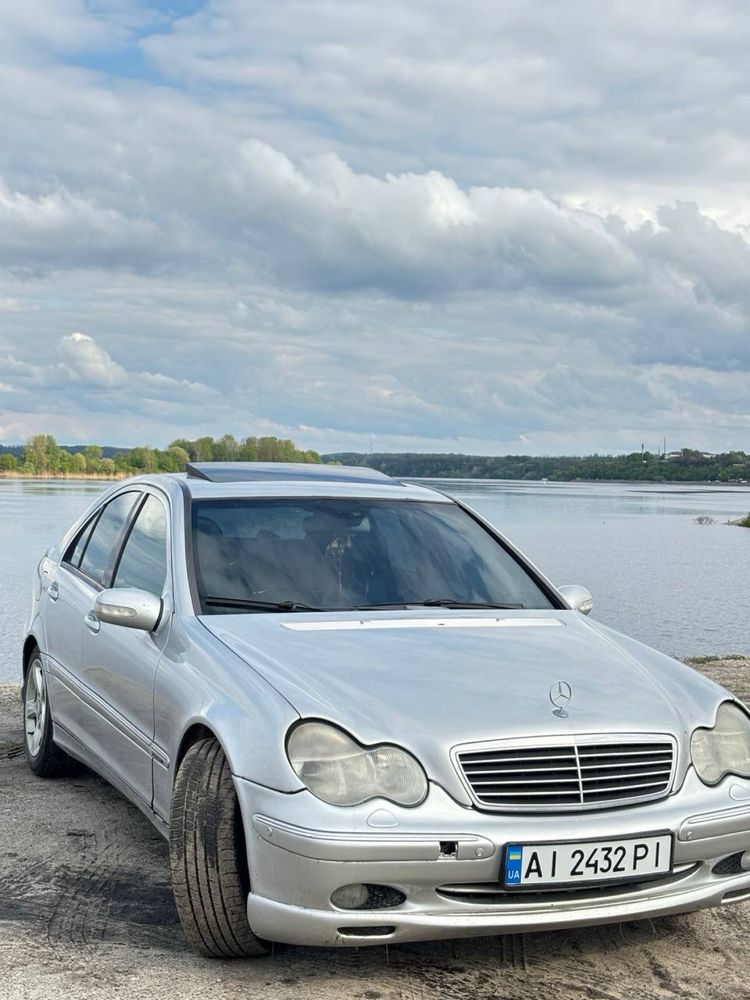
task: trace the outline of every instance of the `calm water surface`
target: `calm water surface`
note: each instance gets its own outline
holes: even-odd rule
[[[469,503],[511,538],[556,583],[582,583],[592,590],[595,602],[594,617],[665,652],[677,655],[736,652],[750,654],[750,531],[723,523],[750,512],[750,487],[735,487],[634,484],[564,484],[497,481],[450,480],[429,482]],[[0,681],[19,677],[20,650],[30,598],[32,572],[41,555],[108,484],[78,481],[0,480]],[[717,523],[699,526],[693,519],[708,514]]]

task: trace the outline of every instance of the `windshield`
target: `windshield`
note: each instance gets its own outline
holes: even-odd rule
[[[304,499],[246,499],[193,501],[192,516],[196,576],[203,613],[361,609],[420,605],[477,607],[549,608],[554,605],[523,566],[485,529],[455,503],[396,500]]]

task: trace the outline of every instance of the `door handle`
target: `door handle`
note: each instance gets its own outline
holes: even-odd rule
[[[98,633],[101,627],[101,624],[99,620],[93,612],[88,612],[84,618],[84,622],[87,628],[93,633]]]
[[[47,590],[47,593],[51,601],[56,601],[59,596],[59,586],[57,582],[53,580],[50,584]]]

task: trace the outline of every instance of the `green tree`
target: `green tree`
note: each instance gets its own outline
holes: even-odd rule
[[[175,439],[165,451],[147,446],[138,446],[128,450],[115,450],[113,457],[104,458],[102,446],[88,445],[74,454],[58,445],[53,436],[40,434],[30,438],[24,447],[22,462],[18,461],[11,453],[0,453],[2,471],[13,471],[20,469],[25,474],[43,476],[92,474],[110,477],[155,471],[168,473],[184,471],[187,461],[213,461],[320,462],[320,457],[316,451],[298,449],[292,440],[269,436],[258,438],[251,436],[238,440],[232,433],[215,440],[207,435],[195,440]]]
[[[44,475],[55,474],[59,468],[61,451],[52,435],[37,434],[33,436],[28,442],[24,449],[23,470],[36,475]]]
[[[137,447],[130,450],[128,454],[128,464],[132,470],[140,472],[147,472],[155,470],[157,464],[155,451],[148,447]]]
[[[195,461],[209,461],[213,460],[213,453],[214,443],[213,438],[209,436],[205,436],[197,439],[192,443],[192,453]]]
[[[178,438],[171,442],[168,447],[170,450],[174,448],[181,449],[185,451],[189,458],[189,460],[194,460],[195,456],[193,450],[193,442],[186,439],[180,439]]]
[[[184,448],[177,446],[170,446],[167,453],[170,457],[172,464],[172,471],[180,472],[184,472],[186,465],[190,459],[189,453]]]
[[[258,439],[258,461],[270,462],[279,461],[280,448],[278,438],[266,436]]]
[[[184,471],[186,462],[190,459],[187,453],[183,448],[170,447],[169,449],[155,452],[156,460],[156,467],[158,471],[168,473],[180,472]]]
[[[99,473],[101,469],[102,450],[101,446],[93,445],[88,445],[84,447],[84,454],[86,462],[86,472],[94,474]]]
[[[225,434],[219,440],[214,442],[212,451],[214,461],[233,461],[238,458],[239,450],[239,444],[232,434]]]
[[[238,458],[242,461],[258,461],[258,439],[255,437],[246,437],[241,443],[239,449]]]

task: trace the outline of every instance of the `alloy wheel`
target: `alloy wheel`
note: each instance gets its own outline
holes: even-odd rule
[[[39,753],[44,736],[47,711],[47,699],[46,686],[41,663],[35,659],[30,668],[26,688],[25,711],[25,730],[27,746],[30,754],[35,758]]]

